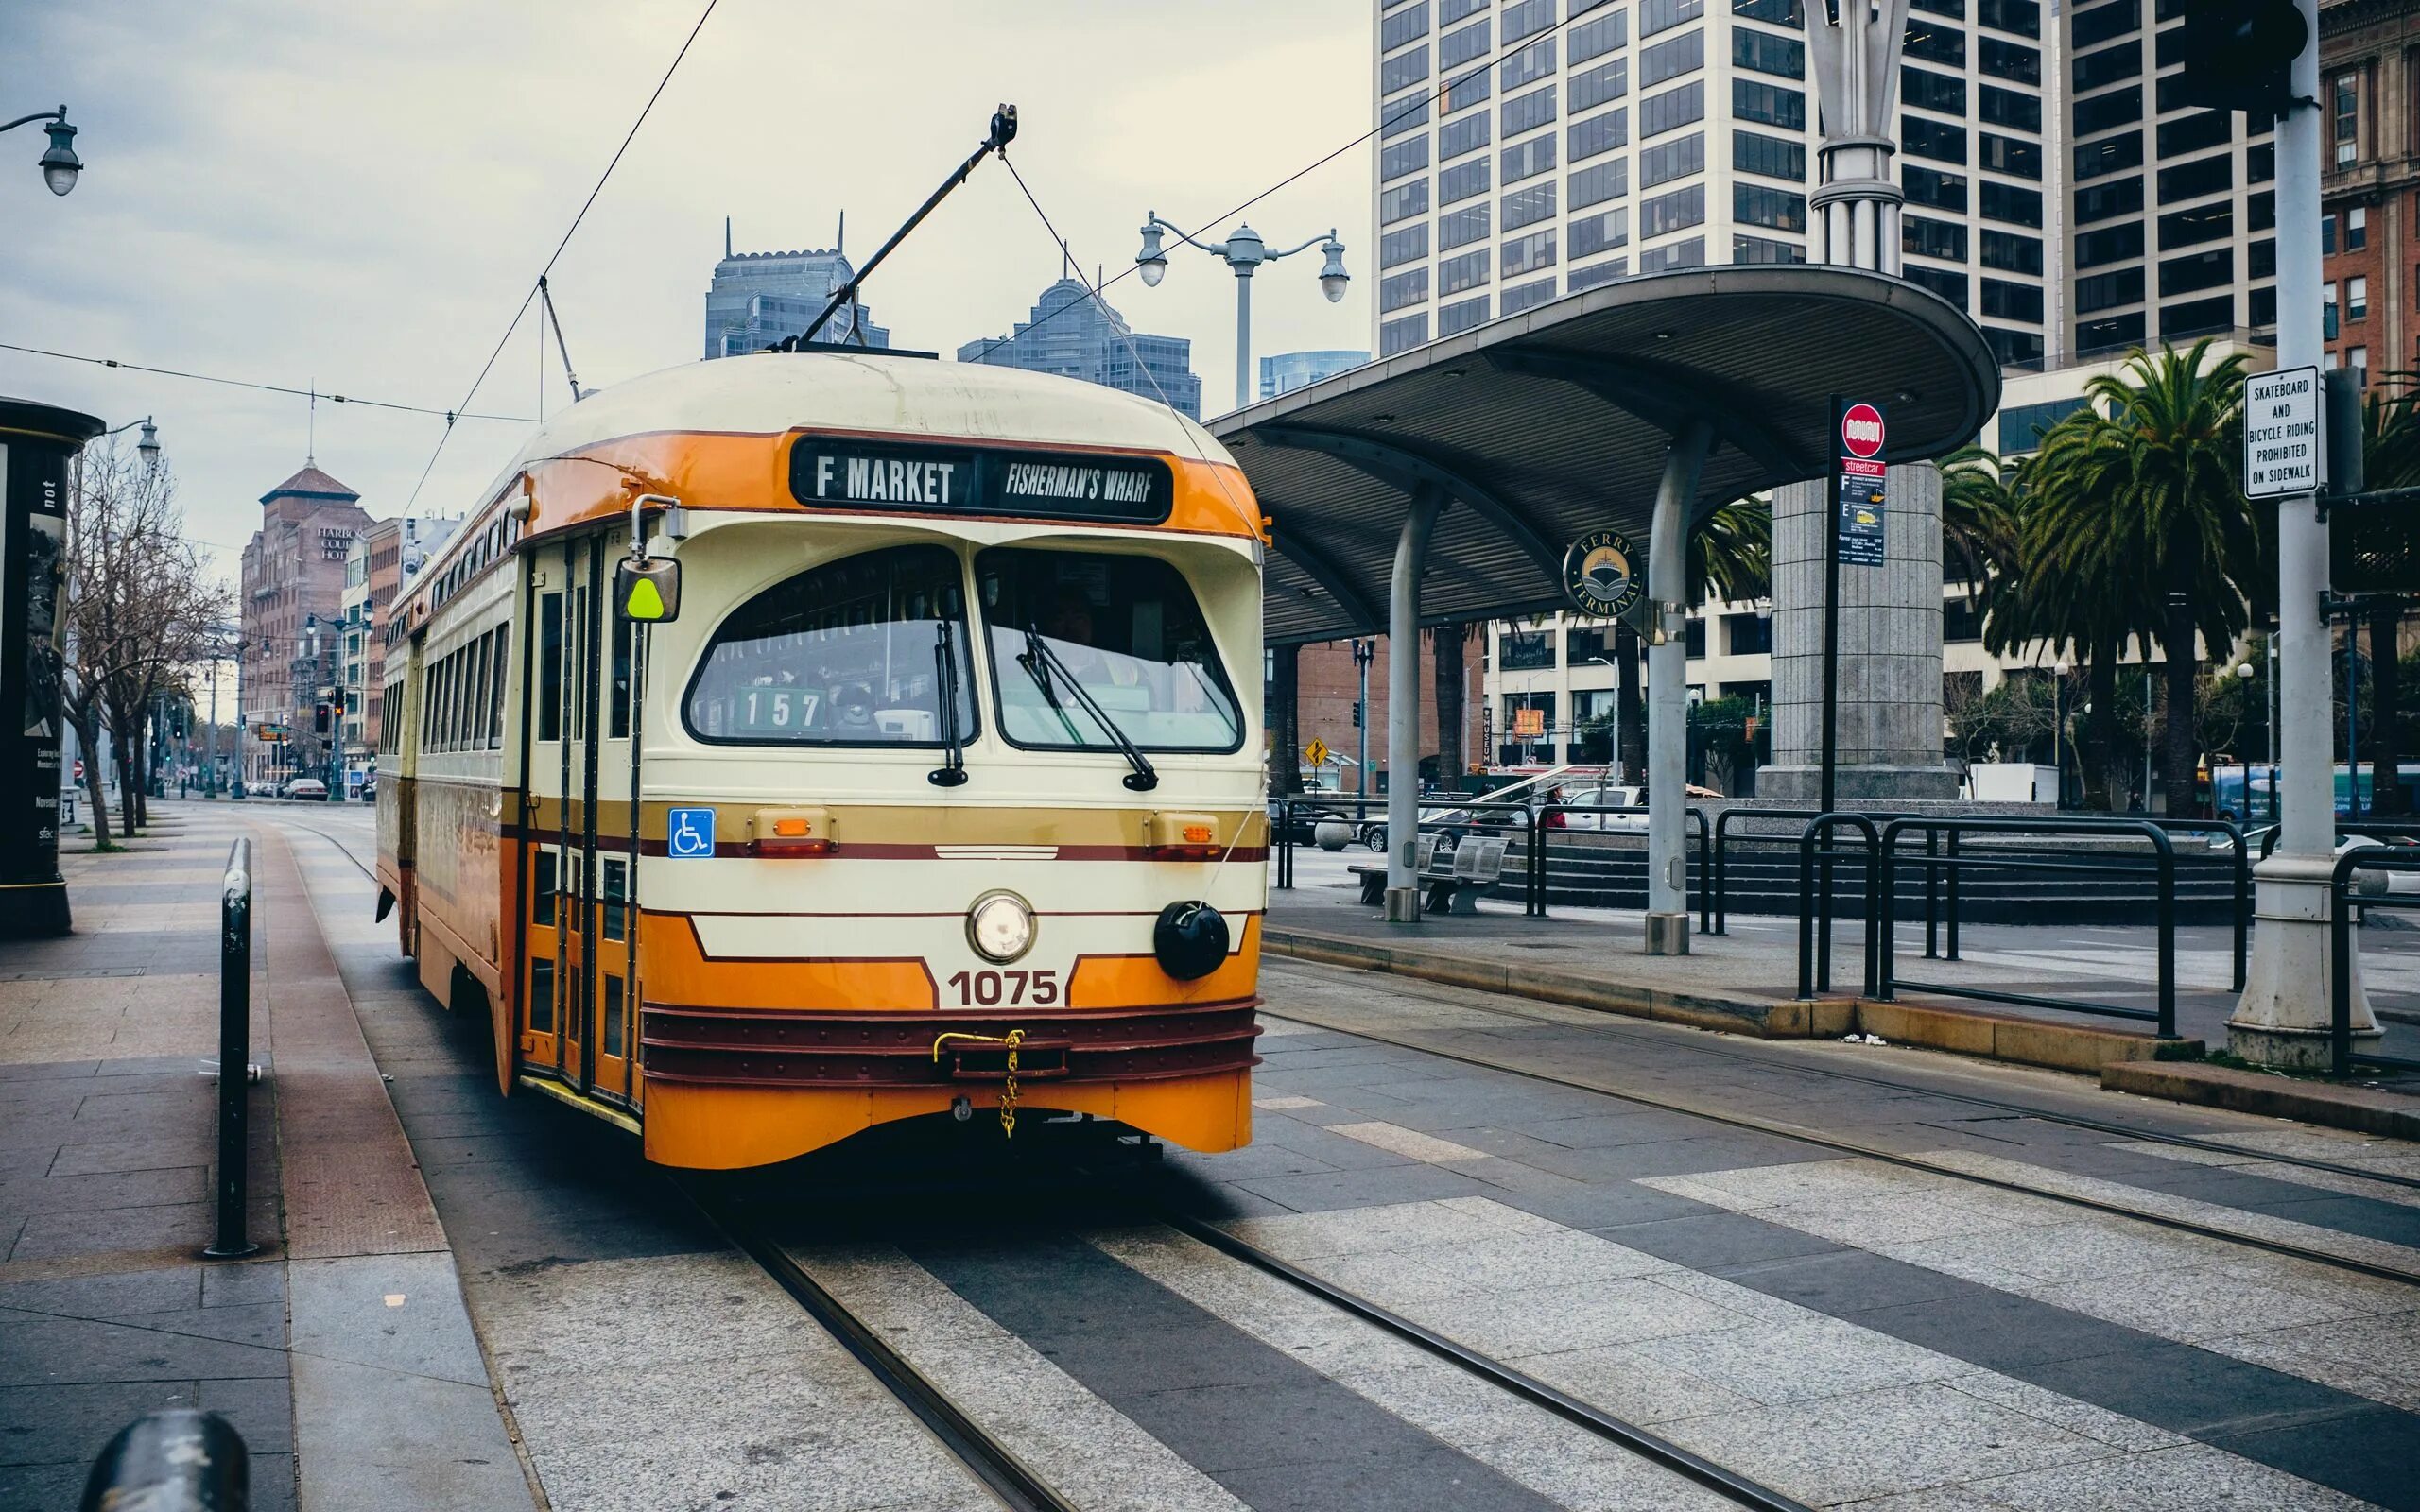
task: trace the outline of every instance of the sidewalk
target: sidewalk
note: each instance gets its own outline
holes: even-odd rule
[[[126,1421],[161,1406],[196,1406],[226,1416],[251,1450],[253,1508],[528,1507],[533,1503],[461,1301],[452,1257],[284,841],[231,805],[154,801],[157,822],[123,854],[96,855],[74,836],[63,855],[77,933],[61,940],[0,943],[0,1511],[74,1506],[92,1458]],[[249,1261],[213,1263],[199,1257],[213,1234],[216,1081],[200,1065],[216,1055],[219,891],[230,842],[247,832],[253,836],[252,1057],[264,1070],[251,1102],[249,1236],[263,1248]]]

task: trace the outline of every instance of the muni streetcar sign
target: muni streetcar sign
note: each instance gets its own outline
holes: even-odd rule
[[[2305,367],[2252,375],[2245,379],[2243,407],[2243,491],[2249,499],[2264,499],[2313,493],[2320,490],[2324,456],[2320,369]]]

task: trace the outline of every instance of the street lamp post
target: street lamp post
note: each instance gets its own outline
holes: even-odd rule
[[[1162,247],[1162,232],[1171,232],[1182,241],[1225,261],[1237,279],[1237,338],[1236,408],[1240,409],[1251,404],[1251,281],[1258,266],[1320,246],[1324,259],[1318,278],[1326,300],[1333,303],[1342,300],[1350,279],[1341,260],[1345,249],[1334,228],[1291,249],[1272,252],[1248,223],[1239,223],[1225,242],[1204,244],[1150,212],[1141,230],[1144,245],[1134,260],[1147,286],[1157,286],[1165,275],[1167,261]]]
[[[54,112],[28,114],[0,125],[0,133],[37,122],[49,122],[45,129],[50,144],[39,162],[45,184],[55,196],[64,197],[73,190],[83,165],[71,146],[78,129],[67,123],[66,108],[63,104]]]
[[[2062,746],[2065,730],[2063,701],[2064,684],[2068,669],[2065,661],[2055,662],[2053,670],[2054,719],[2053,737],[2055,807],[2063,809],[2066,806],[2066,791]]]
[[[1368,794],[1369,754],[1368,712],[1369,668],[1374,657],[1374,642],[1356,637],[1351,643],[1358,678],[1358,691],[1356,707],[1356,720],[1359,745],[1357,772],[1357,794],[1365,800]]]

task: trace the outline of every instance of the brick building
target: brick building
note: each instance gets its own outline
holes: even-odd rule
[[[304,468],[261,497],[265,520],[242,552],[240,622],[243,646],[239,670],[244,730],[240,751],[246,786],[269,783],[298,774],[324,775],[331,744],[313,730],[314,704],[320,687],[335,683],[342,647],[339,626],[348,557],[355,538],[372,525],[354,491],[307,462]],[[288,739],[263,739],[268,730],[285,730]]]
[[[1296,705],[1295,753],[1317,738],[1336,753],[1322,784],[1354,792],[1360,733],[1353,719],[1360,680],[1350,640],[1305,644],[1295,650]],[[1369,669],[1368,728],[1373,796],[1379,793],[1387,743],[1389,645],[1385,636],[1373,639],[1374,656]],[[1475,634],[1464,643],[1460,747],[1463,768],[1482,759],[1480,676],[1481,640]],[[1424,636],[1421,662],[1421,752],[1431,768],[1440,748],[1433,633]],[[1271,713],[1272,741],[1278,738],[1276,719]],[[1282,686],[1282,676],[1272,680],[1272,688]]]
[[[345,765],[349,772],[366,773],[374,764],[382,730],[387,610],[430,553],[452,534],[459,519],[406,519],[374,521],[354,542],[346,565],[344,593],[340,611],[343,636],[340,679],[347,691],[344,733]]]
[[[2323,110],[2323,235],[2326,346],[2324,363],[2384,374],[2420,368],[2420,311],[2415,311],[2414,268],[2420,258],[2420,117],[2413,91],[2420,86],[2420,0],[2340,0],[2321,7],[2321,95]]]

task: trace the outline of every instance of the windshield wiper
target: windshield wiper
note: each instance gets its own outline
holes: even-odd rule
[[[946,747],[944,765],[928,772],[928,782],[937,786],[953,787],[967,782],[963,752],[964,748],[958,697],[958,670],[951,625],[945,621],[939,626],[935,652],[937,696],[942,731]]]
[[[1053,685],[1052,672],[1063,680],[1079,706],[1107,732],[1133,770],[1120,781],[1130,791],[1149,791],[1159,785],[1156,771],[1135,744],[1091,695],[1031,624],[1026,629],[1027,650],[1016,658],[1068,730],[1071,739],[1082,740],[1069,719]]]

